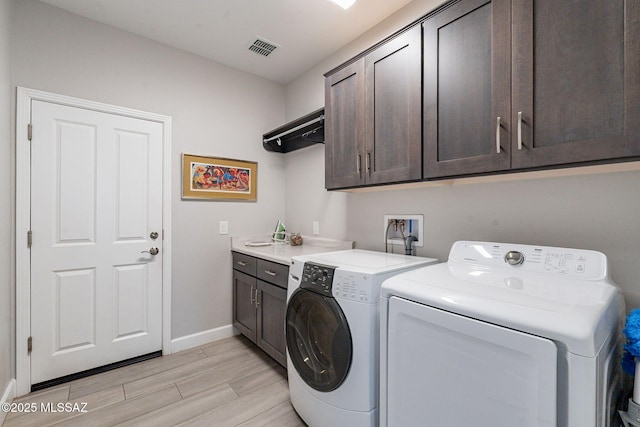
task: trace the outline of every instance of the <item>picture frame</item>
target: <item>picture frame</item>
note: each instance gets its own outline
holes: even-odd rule
[[[256,202],[257,198],[257,162],[248,161],[218,157],[196,155],[182,153],[182,199],[200,199]]]

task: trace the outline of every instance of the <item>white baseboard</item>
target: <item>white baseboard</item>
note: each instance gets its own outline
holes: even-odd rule
[[[233,336],[238,334],[238,331],[231,325],[226,325],[221,327],[174,339],[171,342],[171,352],[173,353],[192,348],[215,341]]]
[[[7,403],[11,403],[16,396],[16,379],[11,379],[8,383],[2,396],[0,400],[0,405]],[[0,410],[0,425],[2,425],[4,421],[7,414],[6,412]]]

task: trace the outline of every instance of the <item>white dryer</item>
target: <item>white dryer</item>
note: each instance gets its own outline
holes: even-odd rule
[[[621,381],[619,363],[620,328],[625,312],[623,297],[609,277],[606,256],[596,251],[510,244],[462,241],[453,244],[448,262],[398,275],[386,281],[381,290],[381,399],[381,426],[408,426],[413,425],[459,427],[466,426],[517,427],[607,427],[616,413],[609,408],[617,402]]]
[[[379,293],[382,282],[396,274],[436,262],[436,259],[390,254],[361,250],[347,250],[293,258],[290,270],[286,319],[287,364],[291,400],[295,410],[310,427],[328,426],[369,427],[378,424],[378,409]]]

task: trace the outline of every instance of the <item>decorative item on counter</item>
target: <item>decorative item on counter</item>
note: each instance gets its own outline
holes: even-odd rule
[[[290,245],[293,246],[301,246],[303,242],[303,240],[301,234],[298,232],[292,232],[289,239],[290,241]]]
[[[274,232],[272,236],[272,240],[276,242],[279,242],[286,243],[286,229],[284,224],[279,220],[278,219]]]

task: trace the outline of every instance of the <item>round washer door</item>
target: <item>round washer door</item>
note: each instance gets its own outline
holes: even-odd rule
[[[326,392],[334,390],[343,383],[348,373],[351,364],[353,351],[351,334],[344,313],[335,299],[302,289],[297,289],[291,297],[287,307],[286,318],[286,341],[291,361],[303,381],[315,390]]]

